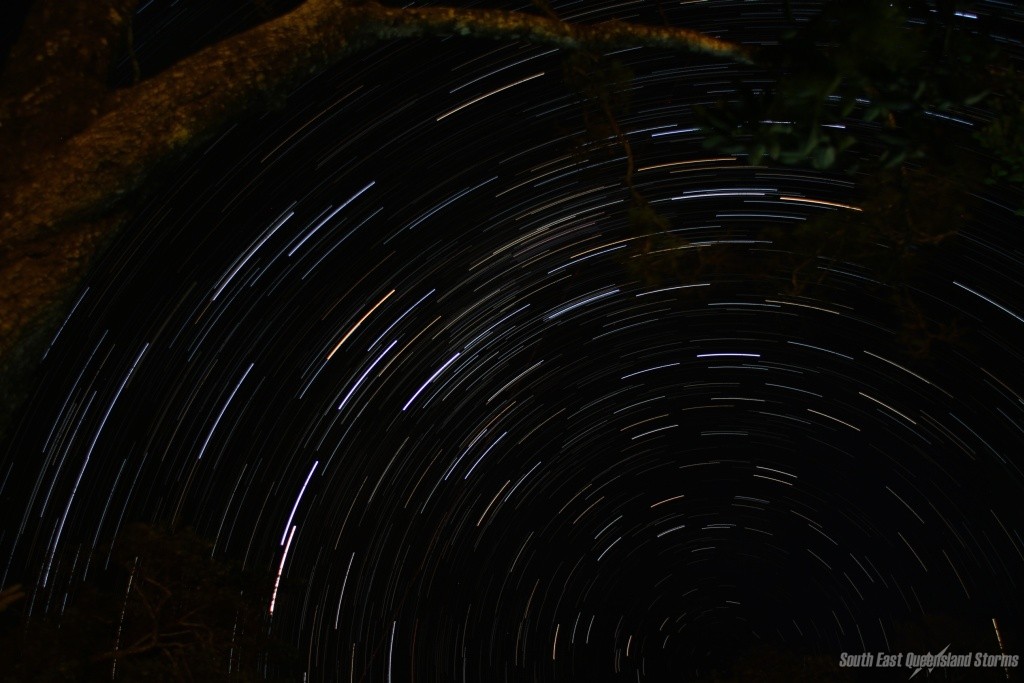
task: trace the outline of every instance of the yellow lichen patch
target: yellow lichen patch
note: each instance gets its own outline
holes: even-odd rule
[[[171,129],[168,141],[172,146],[177,147],[187,144],[190,139],[192,134],[190,129],[182,122],[174,122]]]

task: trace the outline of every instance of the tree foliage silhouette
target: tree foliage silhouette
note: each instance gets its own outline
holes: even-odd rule
[[[279,673],[284,681],[295,659],[293,648],[268,636],[267,605],[271,580],[239,571],[232,563],[211,558],[212,545],[189,530],[173,532],[141,523],[128,526],[111,546],[95,552],[87,582],[73,581],[66,605],[46,612],[38,603],[31,617],[27,610],[32,603],[56,599],[56,569],[50,595],[43,588],[30,600],[22,600],[23,613],[16,622],[9,619],[0,639],[0,661],[4,661],[4,680],[29,682],[114,680],[143,681],[275,680]],[[101,568],[109,552],[109,569]]]

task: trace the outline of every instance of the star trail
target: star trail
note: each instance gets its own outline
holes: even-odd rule
[[[452,39],[397,42],[357,56],[297,89],[282,109],[243,121],[178,168],[96,266],[46,352],[37,385],[0,470],[0,585],[26,584],[30,614],[58,613],[88,575],[111,560],[100,549],[132,520],[188,526],[213,541],[213,554],[272,577],[274,591],[260,598],[269,631],[300,648],[304,681],[419,681],[694,680],[744,646],[769,641],[829,654],[885,650],[897,624],[925,613],[951,613],[1019,629],[1024,583],[1024,288],[1024,245],[1013,201],[995,192],[971,198],[978,207],[951,248],[938,252],[912,283],[933,320],[960,319],[965,342],[933,345],[927,355],[909,353],[886,281],[866,262],[820,258],[809,266],[822,285],[795,294],[777,256],[788,244],[773,237],[821,216],[860,212],[856,178],[797,167],[752,166],[744,154],[722,155],[705,150],[693,109],[735,93],[735,80],[757,80],[752,68],[642,48],[613,54],[633,71],[630,108],[620,122],[636,157],[636,187],[671,224],[654,249],[628,225],[624,153],[615,140],[579,151],[580,103],[562,80],[562,54],[545,47]],[[563,20],[670,21],[750,44],[769,43],[784,21],[778,2],[551,2]],[[203,11],[154,0],[138,8],[138,58],[155,60],[169,42],[212,30]],[[735,260],[687,277],[644,278],[641,264],[654,253],[685,264],[693,255],[729,254]],[[981,115],[968,109],[940,125],[969,128]],[[1002,40],[1014,50],[1023,17],[1017,15]]]

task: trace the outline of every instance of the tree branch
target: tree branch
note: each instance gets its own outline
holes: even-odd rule
[[[0,149],[5,150],[5,162],[0,169],[0,178],[9,179],[22,172],[30,156],[37,155],[84,128],[99,112],[99,107],[107,95],[110,73],[125,44],[137,0],[95,0],[90,2],[36,2],[31,5],[18,38],[13,45],[0,85]]]
[[[613,21],[589,25],[582,25],[561,21],[554,17],[498,10],[477,10],[443,7],[395,8],[371,3],[359,8],[358,14],[364,23],[360,30],[380,39],[432,36],[461,36],[505,40],[516,40],[568,49],[608,50],[624,47],[650,47],[664,50],[692,52],[749,64],[754,58],[754,50],[750,47],[717,38],[692,29],[667,26],[655,26]]]
[[[0,398],[0,436],[20,390],[68,307],[73,293],[95,252],[131,218],[131,201],[168,165],[213,139],[232,122],[281,102],[296,87],[355,51],[386,40],[430,36],[450,36],[525,41],[564,48],[610,49],[628,45],[694,52],[746,63],[753,59],[753,49],[687,29],[636,25],[616,21],[593,25],[573,25],[551,17],[515,12],[446,8],[392,8],[373,3],[350,5],[340,0],[308,0],[291,12],[184,58],[166,71],[111,95],[90,112],[101,112],[87,126],[27,167],[11,182],[0,181],[0,311],[0,386],[8,387]],[[116,28],[124,29],[123,9],[132,7],[135,0],[108,0],[100,6],[118,9],[118,19],[105,27],[108,45]],[[52,108],[77,95],[74,86],[65,92],[55,84],[46,88]],[[109,62],[98,60],[97,70],[109,67]],[[49,119],[38,109],[38,124]]]
[[[593,25],[575,25],[540,16],[508,11],[443,8],[391,8],[372,3],[351,8],[335,0],[308,0],[295,11],[192,55],[155,77],[115,94],[109,112],[67,143],[58,158],[37,171],[34,180],[17,187],[0,217],[0,253],[27,239],[36,239],[68,222],[99,215],[142,186],[166,162],[208,141],[228,124],[256,107],[264,108],[303,81],[356,50],[386,40],[415,37],[460,35],[469,37],[524,41],[566,48],[610,49],[627,45],[691,51],[748,63],[752,58],[752,49],[687,29],[610,22]]]

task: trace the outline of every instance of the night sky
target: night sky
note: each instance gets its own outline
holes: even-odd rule
[[[100,261],[46,354],[36,390],[0,471],[0,585],[30,584],[32,611],[54,611],[104,556],[96,551],[130,521],[173,521],[215,541],[215,555],[282,579],[266,608],[275,634],[299,646],[310,680],[679,680],[754,642],[772,642],[825,654],[885,650],[896,624],[926,613],[1018,624],[1024,595],[1024,243],[1014,201],[996,191],[973,197],[971,221],[916,274],[911,288],[935,324],[956,319],[964,333],[959,343],[934,342],[927,357],[910,353],[889,286],[866,263],[820,261],[823,284],[795,295],[766,228],[787,231],[823,213],[852,211],[860,197],[855,178],[798,168],[758,167],[702,148],[692,106],[731,97],[736,81],[759,78],[751,68],[643,49],[613,54],[634,71],[629,112],[620,119],[636,153],[638,190],[670,221],[677,250],[723,249],[737,264],[687,277],[646,278],[637,267],[642,241],[628,226],[623,152],[613,144],[576,154],[583,108],[562,80],[562,56],[550,48],[451,39],[389,44],[356,57],[298,89],[281,110],[244,121],[180,166]],[[138,60],[150,71],[197,44],[246,25],[254,9],[155,1],[141,5],[136,30]],[[784,20],[776,2],[663,2],[668,20],[743,42],[770,41]],[[657,2],[552,2],[564,19],[662,21]],[[977,125],[969,110],[950,127]]]

